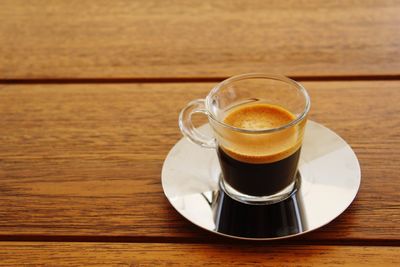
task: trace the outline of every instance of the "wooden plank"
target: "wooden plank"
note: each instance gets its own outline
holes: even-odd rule
[[[222,265],[227,266],[328,266],[398,266],[400,262],[399,255],[400,251],[399,247],[321,246],[284,246],[248,244],[233,245],[229,244],[167,244],[149,243],[145,244],[119,243],[41,243],[1,242],[0,249],[1,266],[22,266],[20,264],[52,266],[160,266],[218,266]]]
[[[102,236],[121,237],[149,237],[210,239],[212,235],[192,225],[175,212],[163,195],[160,180],[161,167],[169,150],[181,137],[177,124],[178,111],[192,99],[204,97],[214,84],[204,83],[175,83],[147,84],[72,84],[0,85],[0,204],[0,233],[3,237],[16,235],[59,236],[81,236],[87,238]],[[309,90],[312,100],[311,119],[326,125],[343,137],[354,149],[360,160],[362,172],[362,184],[357,198],[347,211],[332,223],[320,230],[305,236],[304,239],[349,240],[400,240],[400,203],[398,199],[400,167],[400,81],[370,82],[309,82],[304,84]]]
[[[127,0],[109,1],[82,0],[78,1],[35,1],[27,5],[25,0],[6,0],[0,2],[0,79],[91,78],[148,78],[171,77],[224,77],[247,72],[277,72],[292,76],[351,75],[400,75],[399,47],[400,3],[394,0],[376,1],[371,0],[311,1],[232,1],[228,3],[211,0],[193,4],[183,1],[131,1]]]

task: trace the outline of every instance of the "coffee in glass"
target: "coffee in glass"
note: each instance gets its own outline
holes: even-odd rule
[[[194,142],[204,147],[216,148],[222,172],[220,182],[222,189],[233,198],[245,203],[266,204],[276,202],[284,199],[290,195],[295,186],[298,164],[307,116],[310,106],[309,96],[303,86],[296,82],[283,76],[260,74],[256,73],[236,76],[222,82],[215,87],[204,100],[194,100],[180,114],[179,122],[182,133]],[[198,112],[207,114],[214,136],[212,138],[205,136],[195,129],[191,121],[191,115]]]

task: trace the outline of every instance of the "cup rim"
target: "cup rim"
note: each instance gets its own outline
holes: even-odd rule
[[[205,101],[208,117],[221,126],[228,129],[243,133],[252,134],[260,134],[277,132],[283,130],[287,129],[297,124],[303,120],[307,115],[310,109],[310,98],[305,88],[299,83],[294,80],[289,78],[282,75],[275,74],[259,73],[247,73],[234,76],[224,80],[215,86],[206,97]],[[253,130],[246,129],[235,127],[218,120],[210,110],[212,96],[218,92],[221,87],[236,81],[247,79],[251,78],[260,78],[276,80],[288,83],[292,85],[298,89],[302,93],[304,97],[306,102],[305,107],[303,110],[295,119],[288,123],[279,127],[269,129]]]

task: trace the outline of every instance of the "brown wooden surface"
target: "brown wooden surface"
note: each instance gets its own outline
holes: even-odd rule
[[[0,244],[1,266],[41,265],[62,266],[193,266],[230,266],[362,266],[399,266],[400,262],[399,256],[400,248],[396,247],[324,246],[283,246],[235,245],[221,244],[217,245],[191,244],[160,244],[100,243],[32,243],[13,242]]]
[[[131,1],[127,0],[109,1],[80,0],[76,1],[33,1],[28,4],[23,0],[6,0],[0,2],[0,79],[87,78],[99,78],[103,79],[118,78],[223,77],[246,72],[276,72],[293,76],[400,75],[400,52],[399,47],[400,1],[345,0],[339,1],[216,1],[212,0],[200,1],[196,4],[185,1]]]
[[[130,266],[223,266],[227,265],[248,266],[322,266],[399,266],[400,244],[400,110],[400,1],[391,0],[311,1],[200,1],[196,3],[185,1],[108,1],[102,0],[44,1],[0,0],[0,266],[99,266],[125,265]],[[193,225],[178,214],[167,201],[161,187],[161,168],[168,151],[181,137],[177,123],[178,112],[190,100],[204,97],[219,78],[247,72],[276,72],[303,80],[312,97],[311,119],[327,126],[339,134],[352,146],[360,161],[362,174],[361,188],[353,204],[334,221],[320,229],[299,237],[275,242],[253,242],[235,241],[209,233]]]
[[[178,111],[190,100],[203,97],[212,87],[213,83],[148,83],[144,84],[77,84],[63,85],[49,84],[1,85],[0,91],[0,237],[11,239],[9,235],[21,235],[47,236],[51,240],[57,240],[57,236],[72,236],[90,240],[103,236],[117,237],[186,238],[207,241],[212,235],[195,227],[178,215],[166,200],[161,187],[160,177],[163,161],[171,148],[181,137],[177,124]],[[312,109],[310,118],[329,127],[343,137],[354,149],[360,161],[362,172],[362,184],[357,198],[347,211],[331,224],[302,238],[308,240],[339,240],[343,241],[366,240],[387,241],[400,243],[400,203],[398,199],[400,167],[400,81],[377,82],[304,82],[312,97]]]

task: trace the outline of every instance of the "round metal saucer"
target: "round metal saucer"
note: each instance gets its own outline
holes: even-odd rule
[[[281,202],[265,205],[252,205],[239,202],[231,198],[220,188],[219,183],[220,168],[215,150],[206,149],[194,144],[183,138],[171,149],[164,163],[162,171],[162,184],[165,195],[174,208],[189,221],[206,230],[226,236],[243,239],[264,240],[281,239],[307,233],[327,224],[344,212],[354,199],[359,189],[361,178],[360,168],[356,155],[348,144],[331,130],[313,121],[308,121],[303,143],[299,166],[298,187],[290,196]],[[206,134],[212,135],[208,125],[204,125],[199,129]]]

